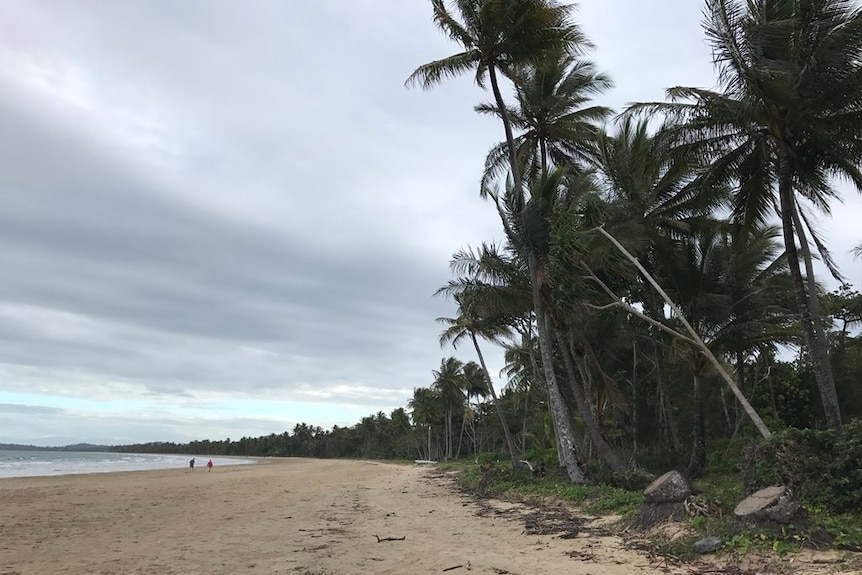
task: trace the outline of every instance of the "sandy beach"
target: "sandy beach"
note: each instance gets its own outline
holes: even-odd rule
[[[662,559],[626,548],[620,538],[562,507],[540,513],[519,504],[476,500],[456,492],[448,476],[426,468],[366,462],[270,459],[255,465],[197,469],[192,473],[186,469],[0,480],[0,575],[87,574],[359,574],[486,573],[505,574],[562,573],[604,575],[629,575],[645,573],[697,573],[697,567],[667,565]],[[787,573],[827,573],[841,570],[837,564],[816,565],[800,557]]]

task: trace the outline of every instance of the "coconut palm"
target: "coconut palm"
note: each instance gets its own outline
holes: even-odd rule
[[[499,401],[478,342],[478,337],[494,343],[501,343],[501,339],[510,333],[506,325],[488,317],[482,317],[479,311],[482,302],[476,299],[477,293],[473,292],[463,292],[454,296],[458,304],[458,312],[455,318],[440,317],[437,321],[447,326],[439,338],[441,346],[452,344],[456,349],[459,342],[465,338],[471,341],[478,357],[480,363],[484,381],[483,391],[489,393],[501,423],[513,465],[518,466],[521,458],[508,427],[504,411]],[[475,380],[471,380],[470,383],[475,385]]]
[[[638,105],[638,111],[664,111],[677,123],[680,149],[711,160],[702,178],[709,182],[732,183],[738,186],[733,203],[735,217],[749,226],[761,225],[774,209],[781,222],[789,272],[793,282],[802,329],[829,428],[841,430],[842,424],[819,306],[808,237],[812,230],[800,205],[804,201],[826,213],[836,192],[831,179],[840,174],[862,191],[862,141],[858,137],[862,122],[862,11],[853,0],[707,0],[706,31],[714,52],[719,75],[719,91],[680,87],[669,90],[670,103]],[[834,275],[838,275],[821,240],[811,236]]]
[[[552,247],[552,220],[555,214],[568,213],[593,190],[591,177],[586,173],[569,174],[559,167],[546,172],[540,172],[537,177],[529,182],[529,200],[522,204],[524,198],[513,185],[508,187],[504,196],[495,196],[510,244],[520,259],[529,262],[533,306],[542,364],[549,397],[549,406],[562,452],[560,458],[573,482],[580,483],[588,480],[578,456],[567,406],[564,401],[554,368],[555,326],[557,319],[554,309],[549,266]]]
[[[446,35],[460,45],[462,51],[448,57],[425,64],[416,69],[407,80],[407,85],[421,85],[425,90],[434,87],[445,79],[458,76],[473,71],[477,85],[484,88],[488,79],[504,128],[510,162],[516,187],[520,187],[521,178],[517,166],[513,132],[500,87],[498,73],[511,77],[524,65],[543,60],[548,53],[570,49],[586,43],[576,26],[568,22],[571,6],[560,5],[552,0],[457,0],[453,2],[454,11],[449,9],[443,0],[432,0],[434,24]]]
[[[420,66],[407,81],[428,88],[440,83],[444,78],[474,70],[477,83],[483,87],[486,76],[490,82],[496,106],[503,124],[513,187],[507,192],[506,209],[510,216],[501,211],[504,227],[511,228],[511,216],[521,219],[524,225],[542,211],[535,209],[542,201],[531,203],[534,209],[528,210],[511,123],[497,77],[498,70],[511,79],[524,64],[540,61],[551,53],[586,47],[585,39],[569,20],[570,6],[559,5],[552,0],[455,0],[458,18],[449,12],[442,0],[432,0],[435,24],[462,47],[463,51],[451,57]],[[527,250],[523,255],[529,271],[533,307],[554,422],[561,435],[559,439],[564,451],[561,455],[571,481],[577,483],[587,482],[587,476],[577,456],[566,407],[559,392],[553,368],[553,340],[546,324],[547,280],[543,263],[537,260],[533,251]],[[507,228],[507,234],[513,235],[513,231]]]
[[[434,426],[438,425],[442,418],[440,411],[440,398],[438,393],[433,388],[416,388],[413,393],[413,397],[408,402],[408,407],[411,411],[411,415],[414,425],[419,426],[425,426],[427,429],[427,446],[426,459],[434,459],[432,448],[432,430]]]
[[[440,369],[432,371],[434,378],[434,388],[438,393],[443,406],[444,418],[444,458],[448,460],[453,457],[453,416],[456,411],[461,412],[466,401],[465,382],[462,370],[464,363],[453,357],[441,359]]]
[[[595,157],[597,139],[602,132],[600,126],[612,113],[611,108],[591,104],[591,99],[613,87],[610,78],[598,70],[594,63],[580,59],[565,51],[550,52],[543,60],[529,65],[518,72],[516,79],[516,98],[518,107],[506,110],[514,128],[521,133],[514,140],[519,162],[519,171],[528,179],[536,177],[539,170],[547,170],[549,165],[562,166],[572,163],[582,166],[591,163]],[[493,179],[507,172],[509,168],[508,142],[504,141],[493,148],[487,156],[482,189],[489,187]],[[481,113],[500,115],[498,107],[492,104],[485,104],[475,108]]]

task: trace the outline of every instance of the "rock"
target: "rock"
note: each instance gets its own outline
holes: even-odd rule
[[[679,472],[674,470],[666,473],[655,480],[643,490],[643,496],[646,503],[661,503],[680,502],[685,500],[692,492],[691,487],[686,479]]]
[[[709,536],[698,541],[693,544],[693,550],[698,553],[704,554],[714,552],[720,549],[723,545],[723,541],[721,538],[714,536]]]
[[[775,505],[786,492],[786,487],[782,485],[769,487],[756,492],[739,503],[734,510],[734,515],[742,520],[756,515],[766,509]]]

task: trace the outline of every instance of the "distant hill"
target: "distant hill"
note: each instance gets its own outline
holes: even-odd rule
[[[84,452],[106,452],[112,450],[112,446],[81,443],[63,446],[51,447],[29,445],[0,443],[0,450],[15,451],[65,451]]]

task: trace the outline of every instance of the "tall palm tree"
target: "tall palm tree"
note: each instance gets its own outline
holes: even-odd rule
[[[542,364],[549,397],[549,407],[562,452],[560,457],[572,482],[579,483],[587,482],[588,478],[579,458],[567,406],[563,398],[554,367],[555,316],[549,266],[552,247],[552,220],[555,213],[567,213],[592,190],[589,174],[567,174],[563,168],[556,168],[548,172],[539,173],[537,177],[529,182],[530,193],[528,201],[522,205],[523,198],[514,186],[510,186],[503,197],[495,197],[510,244],[521,259],[529,262],[533,306]]]
[[[503,124],[512,173],[518,189],[522,183],[517,166],[513,132],[499,84],[498,72],[510,77],[521,67],[531,62],[541,61],[548,53],[573,48],[586,42],[576,27],[568,21],[572,6],[559,5],[552,0],[453,0],[454,12],[448,8],[444,0],[431,0],[434,24],[446,35],[460,45],[462,51],[448,57],[425,64],[416,69],[407,80],[407,85],[420,84],[425,90],[434,87],[445,79],[474,71],[476,84],[484,88],[487,77]]]
[[[560,50],[574,50],[586,47],[586,41],[569,19],[571,7],[557,4],[554,0],[456,0],[454,4],[460,20],[447,10],[443,0],[432,0],[435,24],[464,49],[451,57],[420,66],[408,79],[408,83],[419,83],[426,88],[434,86],[447,77],[461,74],[474,69],[477,83],[482,87],[487,75],[504,129],[513,184],[508,200],[510,212],[525,221],[532,217],[526,209],[526,197],[519,165],[511,122],[500,89],[497,70],[512,78],[520,67],[531,62],[540,61],[550,53]],[[551,400],[554,422],[561,434],[562,455],[570,480],[575,483],[587,482],[587,476],[577,456],[566,409],[556,383],[552,360],[553,341],[546,324],[546,278],[542,262],[536,260],[533,252],[526,252],[524,258],[528,265],[534,311],[545,373]],[[505,226],[511,226],[511,221],[501,214]]]
[[[706,31],[714,52],[719,75],[719,91],[680,87],[669,90],[670,103],[641,105],[636,109],[667,112],[678,125],[681,149],[711,159],[702,179],[739,185],[734,200],[734,216],[751,227],[763,223],[774,207],[781,222],[789,271],[792,278],[801,325],[828,426],[840,431],[842,424],[820,311],[806,230],[812,231],[799,207],[802,199],[828,213],[830,200],[837,195],[831,179],[840,174],[862,191],[862,141],[858,137],[862,127],[862,34],[862,9],[852,0],[707,0]],[[831,261],[820,240],[813,238],[828,265]]]

